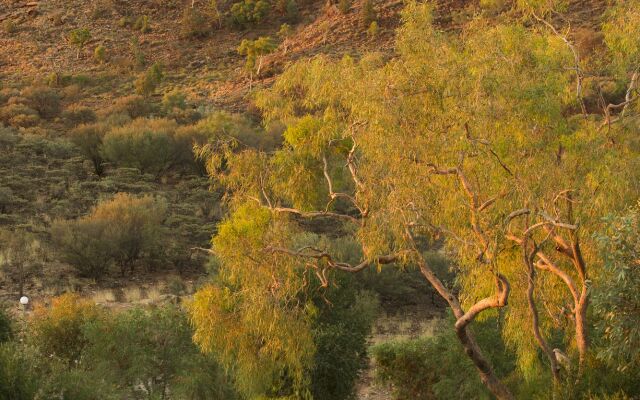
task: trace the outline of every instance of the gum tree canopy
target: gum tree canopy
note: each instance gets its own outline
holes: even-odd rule
[[[326,287],[335,272],[356,272],[384,264],[415,265],[450,307],[456,321],[452,327],[488,390],[501,399],[513,398],[509,389],[497,376],[470,329],[475,318],[500,317],[503,339],[518,355],[518,367],[526,378],[545,367],[554,381],[560,380],[559,358],[567,354],[581,370],[589,353],[587,312],[591,283],[599,273],[589,266],[598,261],[592,237],[603,215],[630,205],[638,195],[637,178],[640,171],[635,115],[636,48],[625,44],[623,32],[638,19],[638,14],[612,13],[605,34],[611,60],[626,60],[625,66],[615,61],[616,81],[626,92],[626,99],[589,116],[583,104],[584,67],[574,46],[540,15],[534,14],[527,24],[476,20],[460,33],[442,33],[433,25],[431,6],[412,3],[406,6],[397,40],[397,56],[389,61],[377,54],[334,61],[322,56],[296,63],[256,99],[268,122],[277,121],[287,124],[284,147],[270,154],[219,141],[199,148],[213,179],[227,188],[232,212],[213,240],[213,250],[220,262],[220,279],[197,294],[192,310],[197,342],[206,349],[222,349],[222,359],[239,359],[239,376],[286,374],[302,385],[313,348],[307,329],[314,313],[305,300],[311,276]],[[446,287],[424,255],[427,250],[440,250],[456,261],[456,287]],[[358,243],[357,255],[342,253],[336,243],[347,240]],[[562,338],[549,344],[552,330]]]

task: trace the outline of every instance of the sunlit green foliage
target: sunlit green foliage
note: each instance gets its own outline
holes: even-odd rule
[[[143,172],[147,172],[159,175],[170,167],[179,165],[190,155],[190,151],[185,158],[185,148],[176,145],[176,131],[179,127],[175,121],[164,119],[137,119],[121,127],[115,127],[106,134],[102,141],[101,153],[104,158],[120,166],[139,168]]]
[[[638,371],[640,367],[640,315],[637,311],[640,303],[640,212],[637,206],[624,214],[608,221],[608,227],[598,235],[604,260],[605,273],[603,281],[597,286],[597,294],[594,300],[594,306],[599,318],[599,324],[603,333],[604,345],[600,350],[598,356],[613,366],[623,371]]]
[[[77,47],[77,58],[80,59],[80,53],[84,47],[87,42],[91,39],[91,33],[89,29],[85,28],[78,28],[73,30],[69,34],[69,39],[68,37],[70,43]]]
[[[85,352],[83,361],[87,367],[99,373],[104,379],[117,385],[135,397],[144,396],[148,398],[167,398],[173,390],[187,391],[185,398],[194,400],[201,399],[221,400],[232,399],[233,394],[224,380],[224,375],[218,366],[206,361],[206,357],[201,354],[191,340],[191,329],[185,314],[178,308],[170,305],[147,311],[140,308],[112,315],[102,321],[85,325],[84,330],[90,345]],[[202,397],[198,397],[198,391],[192,392],[181,386],[195,384],[210,386]],[[200,377],[190,377],[191,371],[196,371],[207,365],[211,370],[197,372]],[[191,384],[181,382],[186,379],[192,380]]]
[[[258,23],[269,13],[271,6],[266,0],[243,0],[233,4],[230,10],[233,22],[236,26],[244,27]]]
[[[565,66],[575,63],[570,47],[552,29],[534,29],[515,20],[497,23],[479,18],[468,24],[462,33],[445,33],[433,27],[431,6],[408,3],[397,38],[397,57],[387,62],[381,55],[369,54],[356,61],[348,56],[338,61],[321,56],[291,65],[270,89],[258,94],[257,103],[267,120],[287,124],[284,147],[273,154],[208,148],[203,154],[209,157],[208,172],[228,188],[234,213],[221,227],[212,247],[221,261],[221,276],[232,281],[200,291],[195,303],[206,307],[197,309],[196,327],[221,326],[233,319],[232,331],[263,335],[266,347],[292,340],[286,330],[274,333],[272,326],[262,327],[260,316],[235,314],[236,296],[257,296],[262,303],[272,296],[267,282],[289,271],[303,268],[320,270],[328,264],[324,252],[332,253],[326,238],[301,234],[310,227],[284,215],[307,217],[338,213],[344,222],[333,233],[357,239],[364,261],[388,254],[396,254],[399,264],[428,263],[422,252],[439,247],[455,261],[455,281],[464,311],[484,298],[493,299],[498,272],[509,282],[511,291],[496,337],[514,352],[519,380],[531,385],[550,371],[532,332],[532,319],[527,300],[527,265],[513,236],[525,232],[548,253],[588,297],[590,280],[601,278],[595,268],[578,277],[571,260],[558,253],[544,229],[527,231],[530,225],[549,226],[562,240],[580,242],[584,264],[590,267],[599,260],[592,234],[599,228],[602,215],[623,208],[638,197],[637,185],[628,185],[638,179],[637,141],[630,128],[634,121],[612,127],[613,141],[603,134],[599,117],[573,117],[576,103],[576,74]],[[550,272],[540,271],[533,296],[545,304],[537,325],[554,348],[566,349],[570,359],[584,360],[586,341],[574,334],[574,322],[565,313],[574,296],[562,280]],[[198,342],[205,347],[244,350],[243,342],[220,341],[221,331],[197,331]],[[273,319],[290,328],[296,315],[285,307],[269,309]],[[581,221],[575,232],[567,233],[552,223]],[[527,10],[544,16],[548,7],[561,8],[546,1]],[[532,210],[527,218],[508,217],[522,208]],[[256,264],[249,278],[239,267]],[[225,319],[218,302],[233,310]],[[309,324],[307,314],[298,313],[298,323]],[[282,295],[303,289],[288,285]],[[496,315],[493,311],[477,316],[481,320]],[[207,309],[215,318],[202,322]],[[261,274],[273,274],[257,286]]]
[[[150,96],[155,91],[157,87],[161,82],[164,76],[162,67],[159,63],[154,63],[149,69],[136,80],[135,85],[137,95],[142,95],[146,97]]]
[[[237,50],[240,55],[246,56],[245,68],[252,76],[254,72],[259,77],[262,65],[263,56],[272,52],[278,47],[271,37],[260,37],[259,39],[253,40],[244,39],[239,46]]]

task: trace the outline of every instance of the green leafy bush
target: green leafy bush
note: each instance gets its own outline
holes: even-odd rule
[[[94,52],[94,57],[95,61],[101,64],[105,63],[106,59],[106,50],[104,46],[103,45],[99,45],[95,47]]]
[[[594,298],[594,309],[599,317],[598,322],[603,338],[603,345],[599,349],[598,356],[612,366],[622,371],[640,369],[640,315],[638,311],[640,307],[640,204],[624,214],[608,219],[605,230],[598,235],[604,262],[604,275],[596,289],[596,294]]]
[[[111,115],[125,114],[132,119],[148,116],[153,110],[152,105],[143,96],[137,95],[131,95],[116,99],[113,105],[99,112],[99,116],[104,117]]]
[[[73,45],[77,47],[77,58],[79,59],[82,50],[86,44],[90,41],[91,37],[91,32],[86,28],[79,28],[72,30],[69,34],[69,42]]]
[[[13,342],[0,344],[0,399],[5,400],[34,400],[38,389],[38,376],[34,366],[37,360],[28,349],[26,349]]]
[[[264,55],[271,53],[277,48],[277,45],[271,37],[259,37],[258,39],[254,40],[243,39],[237,50],[239,54],[246,56],[245,69],[252,75],[254,73],[259,76],[261,71],[263,59]]]
[[[461,356],[462,348],[452,334],[440,333],[433,337],[425,337],[418,339],[387,342],[374,346],[371,351],[376,363],[376,371],[377,377],[381,382],[390,384],[394,391],[394,398],[398,400],[420,400],[462,398],[489,399],[489,395],[484,389],[479,379],[475,376],[472,364],[465,358]]]
[[[113,244],[106,240],[109,228],[108,221],[96,220],[87,217],[72,221],[56,220],[50,230],[53,244],[59,253],[62,260],[72,265],[80,276],[98,279],[104,276],[113,261]]]
[[[81,125],[70,131],[69,135],[70,139],[80,150],[84,156],[92,162],[95,173],[100,177],[104,171],[104,160],[101,153],[102,140],[109,128],[106,124],[102,123]]]
[[[162,307],[148,311],[137,309],[112,315],[101,323],[91,324],[86,327],[87,338],[91,345],[86,353],[86,363],[110,381],[125,387],[136,398],[146,391],[161,398],[166,397],[168,388],[180,379],[181,371],[191,362],[196,363],[199,356],[197,349],[191,341],[191,329],[183,312],[174,307]],[[144,389],[139,385],[144,382]]]
[[[151,31],[150,23],[149,21],[149,17],[146,15],[138,17],[138,18],[135,22],[133,28],[134,26],[134,29],[139,31],[142,33],[147,33]]]
[[[136,80],[135,85],[136,92],[138,95],[142,95],[146,97],[150,96],[161,82],[164,76],[162,67],[159,63],[154,63],[147,71]]]
[[[170,91],[165,93],[162,100],[162,105],[166,112],[169,112],[175,109],[183,110],[187,108],[186,97],[184,93],[177,89]]]
[[[233,4],[231,8],[231,14],[233,23],[238,26],[243,27],[256,24],[263,20],[267,15],[271,7],[267,1],[263,0],[253,1],[255,0],[244,0]]]
[[[62,118],[66,121],[68,125],[72,126],[76,126],[80,124],[86,124],[90,123],[95,122],[96,118],[95,112],[91,108],[84,106],[75,104],[68,107],[64,110],[62,114]]]
[[[184,149],[176,146],[175,133],[178,127],[175,121],[164,119],[137,119],[121,127],[112,128],[103,139],[102,154],[104,158],[120,166],[137,168],[144,173],[151,173],[157,175],[184,160]]]

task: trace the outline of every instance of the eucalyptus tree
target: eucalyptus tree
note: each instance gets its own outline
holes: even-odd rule
[[[449,306],[456,320],[453,329],[488,390],[500,399],[514,398],[510,389],[497,376],[470,329],[474,319],[500,315],[504,341],[517,352],[519,369],[526,380],[540,372],[542,354],[556,383],[563,378],[558,364],[577,357],[580,375],[588,355],[588,308],[591,282],[598,277],[588,266],[599,260],[592,236],[604,214],[625,206],[639,195],[632,183],[640,170],[632,107],[626,107],[628,115],[621,121],[623,105],[605,106],[601,115],[586,115],[582,103],[580,60],[571,42],[534,10],[535,25],[475,19],[460,33],[443,33],[433,25],[431,6],[412,3],[406,6],[396,45],[397,56],[387,62],[381,55],[367,54],[359,62],[347,57],[337,62],[321,56],[294,64],[256,100],[267,121],[279,121],[287,125],[284,147],[272,154],[241,148],[234,140],[210,143],[197,149],[213,179],[227,187],[232,213],[215,236],[212,250],[221,261],[220,282],[197,293],[192,315],[196,328],[195,340],[206,349],[223,348],[223,354],[239,354],[256,362],[255,373],[263,361],[277,371],[286,370],[304,385],[304,368],[313,350],[307,333],[312,316],[304,295],[309,289],[307,275],[315,275],[323,287],[331,284],[331,273],[354,273],[384,264],[415,264]],[[446,286],[423,254],[443,242],[442,249],[456,262],[456,287]],[[336,241],[354,239],[360,247],[347,258],[336,247]],[[624,31],[626,14],[613,14],[609,29]],[[623,76],[629,92],[626,104],[635,103],[635,78]],[[628,53],[628,46],[611,46],[611,54]],[[553,348],[549,339],[552,331],[562,333]],[[234,342],[238,331],[244,339]]]

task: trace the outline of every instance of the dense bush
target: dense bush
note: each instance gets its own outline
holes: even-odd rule
[[[64,110],[62,114],[62,118],[65,119],[68,125],[73,126],[95,122],[96,118],[95,112],[90,107],[75,104],[68,107]]]
[[[14,342],[0,343],[0,400],[34,400],[38,389],[38,377],[36,371],[34,371],[33,364],[36,360],[28,350]]]
[[[147,116],[153,111],[152,105],[143,96],[137,95],[131,95],[116,99],[113,105],[105,109],[98,114],[103,117],[118,114],[125,114],[132,119]]]
[[[103,64],[106,60],[106,50],[104,46],[103,45],[99,45],[95,47],[94,52],[94,57],[95,61],[101,64]]]
[[[25,104],[13,103],[0,108],[0,122],[4,123],[10,126],[17,127],[30,127],[39,124],[40,120],[38,112]]]
[[[369,292],[357,292],[357,287],[353,282],[345,281],[338,283],[340,289],[334,289],[322,294],[331,302],[331,307],[324,303],[325,299],[316,299],[317,306],[320,312],[312,328],[316,350],[311,375],[311,392],[314,400],[341,400],[352,399],[354,395],[355,385],[361,371],[366,367],[367,341],[377,310],[377,299]]]
[[[185,150],[190,152],[187,157],[191,158],[191,151],[176,145],[176,139],[175,134],[178,127],[175,121],[164,119],[137,119],[121,127],[117,127],[109,131],[103,139],[102,154],[104,158],[120,166],[138,168],[143,172],[158,175],[185,160]]]
[[[238,26],[243,27],[259,23],[261,21],[266,17],[270,10],[271,6],[266,0],[243,0],[233,4],[231,10],[232,22]]]
[[[112,261],[113,245],[106,240],[109,224],[105,221],[95,221],[88,217],[84,217],[74,221],[56,220],[52,225],[51,230],[52,242],[63,260],[73,266],[79,275],[98,279],[106,273]]]
[[[57,91],[45,86],[32,86],[24,89],[21,93],[23,97],[27,99],[29,106],[36,110],[41,118],[50,119],[58,115],[61,110],[61,98]]]
[[[61,220],[55,221],[51,229],[52,240],[64,260],[74,266],[80,274],[94,278],[99,278],[105,274],[111,263],[118,265],[123,276],[127,270],[132,272],[137,262],[147,262],[146,267],[150,269],[150,265],[162,251],[163,232],[162,223],[165,217],[167,206],[165,201],[151,196],[137,197],[122,193],[109,200],[98,204],[89,215],[75,220],[67,221]]]
[[[153,94],[157,87],[161,82],[163,78],[163,73],[161,65],[157,63],[155,63],[143,74],[135,81],[135,85],[136,93],[143,96],[147,97]]]
[[[640,371],[640,308],[640,204],[624,214],[608,220],[606,229],[598,235],[604,262],[604,275],[596,289],[596,295],[594,299],[594,308],[599,318],[598,323],[603,336],[604,345],[599,348],[599,357],[612,366],[622,371]]]
[[[98,124],[81,125],[70,131],[69,136],[70,140],[78,147],[84,156],[92,162],[96,174],[100,176],[104,171],[103,163],[104,161],[100,151],[102,144],[102,140],[109,128],[106,124],[102,123],[96,123]]]
[[[80,357],[88,342],[84,330],[85,324],[100,318],[100,309],[89,301],[81,298],[75,294],[68,293],[53,299],[50,308],[40,305],[35,308],[34,313],[29,322],[29,339],[39,350],[44,355],[57,357],[72,365],[80,361]]]
[[[235,397],[220,367],[201,354],[191,340],[192,330],[184,312],[173,306],[164,306],[147,311],[138,309],[112,315],[102,322],[88,325],[85,331],[90,344],[85,354],[85,361],[87,366],[99,372],[101,376],[123,388],[136,398],[141,395],[153,398],[166,398],[173,392],[184,394],[184,398],[195,399],[230,400]]]
[[[400,400],[463,399],[491,399],[490,395],[482,384],[476,373],[473,365],[466,357],[459,357],[463,350],[458,340],[450,330],[442,329],[432,336],[408,340],[399,340],[381,343],[370,348],[375,361],[377,378],[383,383],[390,384],[394,392],[394,398]],[[505,351],[504,344],[494,335],[495,327],[491,327],[490,322],[478,324],[477,331],[483,344],[491,349],[491,353],[499,354]],[[496,361],[499,374],[505,374],[513,369],[511,355]]]

